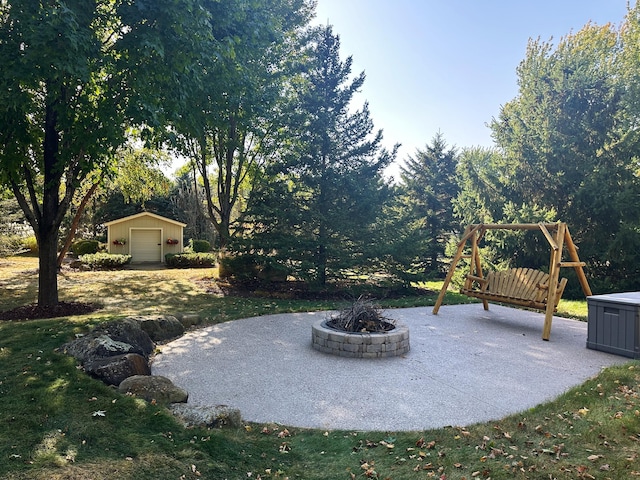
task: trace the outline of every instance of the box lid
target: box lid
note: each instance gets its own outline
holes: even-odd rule
[[[601,301],[608,302],[623,304],[634,305],[640,305],[640,292],[625,292],[621,293],[615,293],[599,295],[592,296],[588,296],[587,300]]]

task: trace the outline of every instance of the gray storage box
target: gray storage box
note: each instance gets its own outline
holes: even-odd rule
[[[608,352],[636,359],[640,357],[640,292],[628,292],[591,296],[587,297],[588,307],[588,327],[587,348]]]

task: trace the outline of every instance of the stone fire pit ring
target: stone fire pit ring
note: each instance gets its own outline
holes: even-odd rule
[[[407,326],[400,324],[396,324],[394,329],[383,333],[354,333],[337,330],[327,326],[327,319],[315,321],[312,327],[312,347],[319,351],[343,357],[364,358],[382,358],[404,355],[410,350],[409,335],[409,330]]]

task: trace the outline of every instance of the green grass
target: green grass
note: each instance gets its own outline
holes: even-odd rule
[[[553,401],[517,415],[484,424],[414,432],[366,432],[307,430],[289,426],[248,424],[239,429],[183,429],[163,408],[123,395],[78,371],[74,360],[56,351],[62,344],[97,323],[129,313],[186,310],[201,312],[212,323],[267,313],[335,308],[334,303],[224,297],[207,292],[211,270],[164,271],[80,273],[65,272],[61,279],[61,297],[78,299],[101,298],[105,308],[94,315],[59,319],[0,323],[0,478],[7,479],[302,479],[446,479],[640,478],[640,361],[611,368]],[[31,302],[34,289],[33,262],[0,262],[0,279],[4,306]],[[432,298],[394,299],[386,307],[432,304],[438,288]],[[580,305],[568,304],[565,310],[580,317]],[[463,300],[451,293],[445,302]]]

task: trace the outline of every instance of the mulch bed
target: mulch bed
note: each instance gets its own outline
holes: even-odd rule
[[[333,300],[337,301],[352,300],[361,296],[378,299],[395,299],[413,296],[433,294],[431,290],[415,287],[400,287],[392,288],[384,286],[369,285],[364,289],[359,284],[330,284],[323,288],[311,288],[308,283],[296,281],[276,282],[239,282],[214,280],[215,288],[225,296],[284,299],[309,300],[313,301],[326,300]]]
[[[32,304],[21,306],[11,310],[0,312],[0,320],[26,320],[37,319],[54,318],[79,315],[87,314],[100,309],[99,305],[76,302],[60,302],[54,306],[40,306],[36,304]]]

